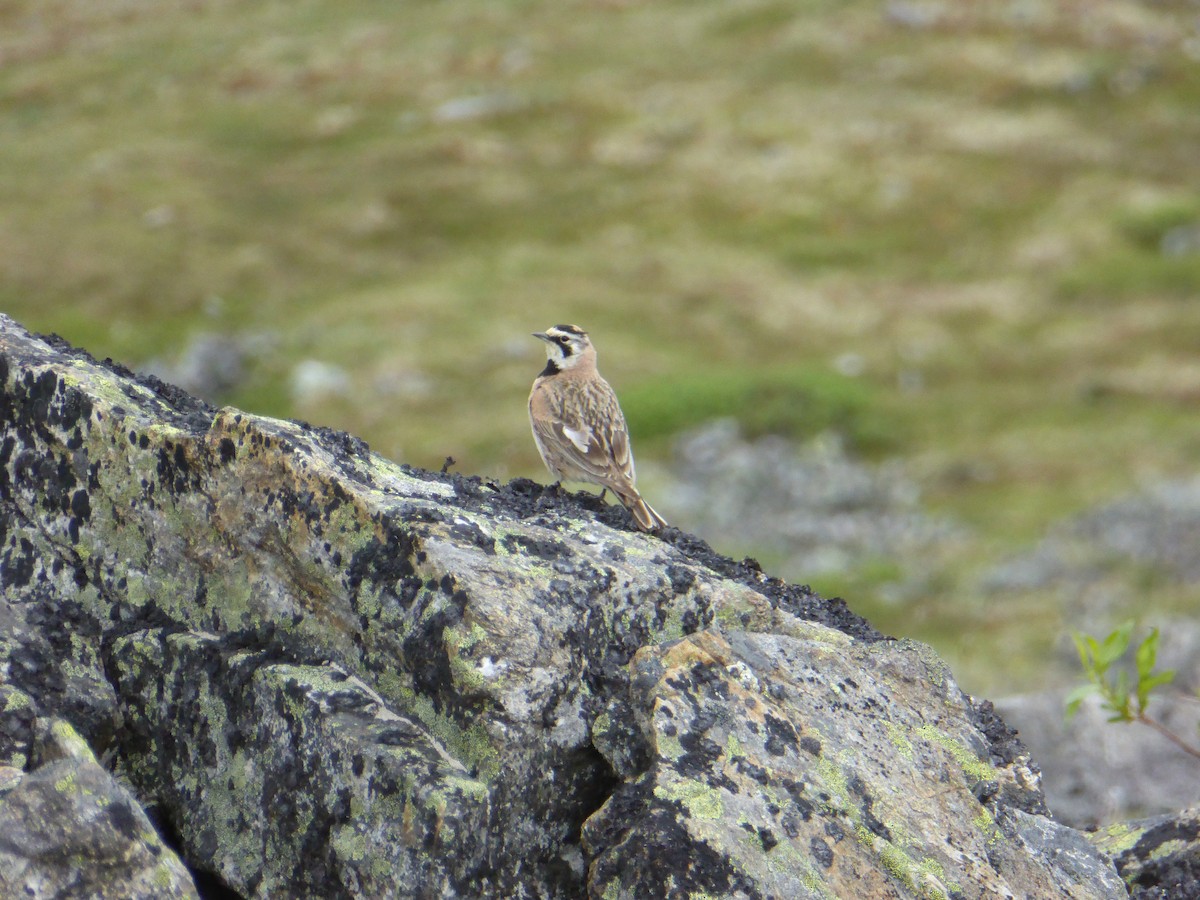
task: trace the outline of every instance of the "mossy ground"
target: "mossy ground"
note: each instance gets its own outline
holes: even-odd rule
[[[972,527],[979,537],[921,602],[892,607],[874,597],[886,574],[826,583],[887,631],[931,641],[977,691],[1040,684],[1046,635],[1081,626],[1038,598],[999,606],[961,590],[983,562],[1031,542],[1051,522],[1147,480],[1195,470],[1200,249],[1186,242],[1200,220],[1200,39],[1192,3],[1108,0],[1086,10],[1053,1],[967,4],[610,2],[308,3],[77,4],[68,0],[18,0],[0,7],[0,203],[0,307],[25,323],[134,366],[179,353],[196,332],[267,333],[246,381],[223,402],[349,429],[395,460],[436,468],[451,454],[461,471],[542,477],[524,417],[524,396],[541,351],[527,332],[566,320],[589,327],[623,399],[648,484],[676,429],[732,412],[753,432],[842,431],[859,453],[908,459],[934,509]],[[351,392],[295,403],[287,375],[305,357],[340,365],[351,374]],[[1162,608],[1186,607],[1186,598],[1163,596]]]

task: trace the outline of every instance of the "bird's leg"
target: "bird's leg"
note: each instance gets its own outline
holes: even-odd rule
[[[602,486],[602,490],[599,496],[599,500],[603,503],[605,499],[607,488],[603,487]]]

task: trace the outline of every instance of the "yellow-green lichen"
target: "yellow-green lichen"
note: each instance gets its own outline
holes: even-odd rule
[[[468,627],[449,626],[444,630],[444,641],[447,649],[451,671],[456,685],[469,690],[481,690],[486,686],[487,680],[474,664],[460,656],[460,652],[472,648],[487,636],[487,632],[475,622]]]
[[[609,713],[605,712],[599,714],[594,720],[591,726],[591,730],[592,734],[602,734],[608,731],[611,727],[612,722]]]
[[[10,712],[31,707],[33,702],[26,694],[20,691],[14,690],[7,695],[4,702],[3,711]]]
[[[805,866],[801,871],[801,881],[806,889],[822,898],[828,898],[828,900],[834,900],[834,896],[818,873],[810,866]]]
[[[982,832],[986,842],[990,847],[1001,840],[1003,836],[998,824],[990,812],[985,808],[981,808],[979,814],[975,816],[972,822],[975,828]]]
[[[723,805],[719,790],[690,779],[684,779],[674,784],[656,786],[655,795],[661,798],[677,801],[683,804],[693,818],[711,820],[720,818],[723,812]]]
[[[878,838],[876,846],[876,850],[881,864],[891,877],[902,884],[908,891],[915,891],[916,883],[914,876],[914,862],[904,851],[884,839]]]
[[[953,677],[947,664],[941,658],[932,647],[927,644],[913,640],[903,640],[900,646],[904,649],[911,651],[924,665],[929,682],[940,689],[953,682]]]
[[[735,733],[731,732],[727,736],[725,752],[727,759],[732,760],[745,755],[743,744]]]
[[[489,789],[486,783],[479,780],[456,775],[450,775],[443,778],[442,782],[458,789],[461,793],[478,801],[486,800],[489,795]]]
[[[798,877],[808,893],[824,900],[837,900],[813,865],[805,847],[806,852],[802,853],[797,849],[792,840],[785,838],[768,853],[764,854],[768,866],[775,874],[786,877]]]
[[[960,883],[948,880],[946,874],[944,866],[937,860],[930,858],[925,858],[917,865],[918,879],[924,893],[934,889],[939,892],[937,896],[942,896],[963,893]]]
[[[1162,859],[1166,857],[1174,855],[1185,849],[1187,843],[1180,839],[1172,839],[1164,842],[1153,849],[1149,855],[1149,860],[1154,861]]]
[[[656,634],[656,638],[663,642],[678,640],[684,636],[684,631],[682,621],[682,611],[678,605],[674,605],[670,609],[663,625]]]
[[[486,728],[480,723],[467,728],[458,725],[452,717],[438,712],[429,698],[417,694],[408,688],[402,688],[398,696],[404,709],[417,718],[435,738],[439,740],[449,753],[477,772],[479,779],[485,783],[489,782],[499,770],[499,756],[492,744]]]
[[[816,771],[829,794],[844,807],[849,807],[849,791],[846,775],[838,763],[826,757],[821,757],[815,761]]]
[[[457,650],[466,650],[471,648],[481,640],[487,636],[487,632],[477,623],[472,622],[469,627],[461,626],[448,626],[444,631],[444,640],[446,645]]]
[[[66,720],[57,719],[52,722],[50,731],[65,756],[76,759],[95,759],[87,743]]]
[[[154,870],[153,881],[156,887],[164,891],[168,889],[174,884],[175,880],[174,874],[168,865],[161,863]]]
[[[1092,837],[1092,841],[1111,856],[1117,856],[1133,848],[1141,838],[1146,831],[1142,828],[1134,827],[1124,823],[1118,823],[1103,827]]]
[[[346,826],[334,830],[330,842],[334,850],[342,859],[360,862],[367,856],[368,843],[365,835],[356,828],[351,826]]]
[[[914,751],[913,746],[902,727],[889,720],[884,722],[885,727],[887,731],[889,740],[901,755],[904,759],[911,761],[914,759]]]
[[[658,754],[672,760],[676,759],[683,755],[685,751],[680,741],[677,736],[669,735],[659,730],[656,735],[657,750]]]
[[[453,681],[456,686],[466,691],[480,691],[484,689],[488,682],[481,672],[468,660],[464,659],[456,654],[452,654],[449,658],[450,670]]]
[[[978,758],[975,753],[956,739],[929,724],[925,724],[916,729],[915,733],[948,751],[969,778],[975,781],[995,780],[998,776],[996,769],[988,763]]]
[[[856,830],[856,836],[861,843],[875,853],[885,871],[907,890],[929,900],[948,900],[950,893],[944,882],[945,874],[941,863],[931,858],[926,858],[918,862],[898,843],[877,835],[860,825]]]
[[[748,607],[730,604],[722,604],[715,609],[715,620],[718,626],[724,631],[743,630],[743,616],[752,611]]]

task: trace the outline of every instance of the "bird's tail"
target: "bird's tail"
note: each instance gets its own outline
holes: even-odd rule
[[[649,532],[656,531],[667,526],[667,521],[653,509],[637,492],[629,495],[617,494],[624,506],[629,510],[636,524],[641,530]]]

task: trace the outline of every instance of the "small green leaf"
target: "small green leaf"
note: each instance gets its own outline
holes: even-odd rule
[[[1159,686],[1169,683],[1173,680],[1176,674],[1175,670],[1165,670],[1153,674],[1147,678],[1139,680],[1137,687],[1137,705],[1139,712],[1144,711],[1149,701],[1152,691]]]
[[[1140,680],[1149,676],[1155,665],[1157,655],[1159,632],[1157,628],[1153,628],[1150,633],[1137,648],[1136,655],[1137,668]]]
[[[1120,715],[1126,717],[1130,717],[1130,689],[1128,673],[1123,669],[1118,672],[1115,683],[1111,690],[1110,706]]]
[[[1079,632],[1072,632],[1072,638],[1075,644],[1082,668],[1087,673],[1091,673],[1093,669],[1087,641],[1093,640],[1090,637]]]
[[[1129,646],[1135,622],[1129,620],[1110,633],[1103,643],[1101,650],[1103,666],[1106,668],[1125,654]]]
[[[1159,671],[1146,680],[1146,684],[1152,689],[1161,685],[1167,684],[1173,681],[1176,674],[1176,670],[1171,669]]]
[[[1064,721],[1069,722],[1077,713],[1083,700],[1088,696],[1098,692],[1098,687],[1092,683],[1076,686],[1067,696],[1064,701],[1065,705],[1064,717]]]

